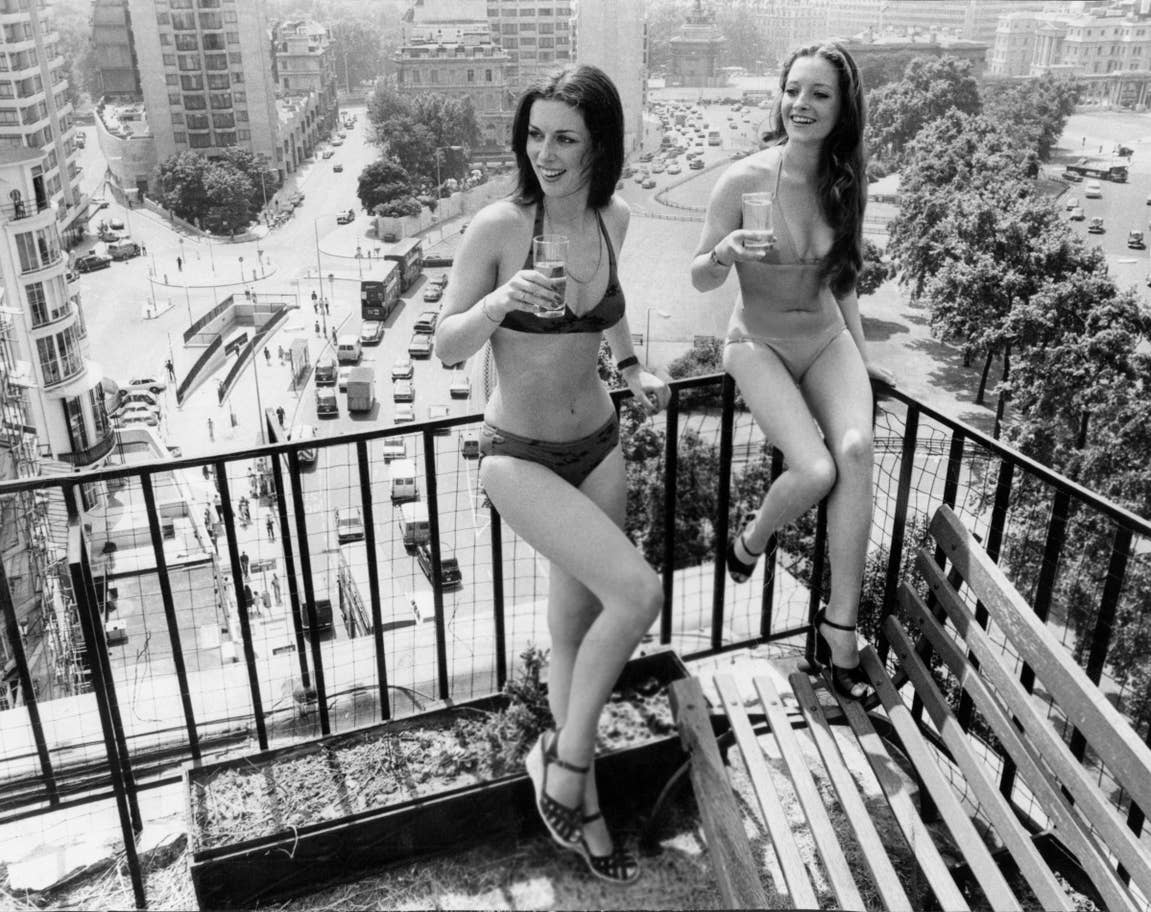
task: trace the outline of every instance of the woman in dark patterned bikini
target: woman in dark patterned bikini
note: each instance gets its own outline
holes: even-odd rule
[[[798,49],[785,64],[771,120],[782,141],[731,166],[716,183],[691,271],[694,286],[703,292],[720,286],[735,266],[741,290],[727,332],[724,361],[764,434],[784,454],[786,471],[772,484],[759,509],[732,540],[727,551],[728,571],[736,582],[746,582],[772,534],[827,496],[831,587],[828,606],[815,617],[817,654],[824,662],[832,687],[848,699],[872,699],[873,693],[860,666],[855,628],[873,504],[872,400],[869,379],[893,383],[891,372],[868,359],[855,287],[862,260],[862,222],[866,190],[863,141],[864,95],[854,61],[836,44]],[[741,202],[743,193],[773,191],[773,230],[754,231],[743,228]]]
[[[519,172],[518,194],[487,206],[471,222],[456,257],[436,335],[436,355],[446,363],[462,362],[490,340],[498,382],[485,410],[480,473],[485,492],[507,523],[550,562],[548,620],[551,637],[548,690],[557,731],[544,733],[527,758],[541,816],[556,842],[583,855],[591,871],[602,879],[627,883],[639,876],[638,860],[613,842],[600,812],[592,762],[598,721],[619,672],[659,613],[663,602],[659,578],[622,531],[626,499],[624,468],[614,407],[596,369],[601,337],[606,337],[628,387],[646,409],[663,408],[670,394],[664,383],[641,368],[633,352],[616,259],[628,225],[629,209],[613,192],[623,166],[623,115],[618,94],[608,77],[595,67],[581,66],[561,73],[521,97],[513,123],[513,145]],[[550,279],[534,267],[532,237],[556,233],[570,239],[564,279]],[[563,302],[559,317],[540,315]]]

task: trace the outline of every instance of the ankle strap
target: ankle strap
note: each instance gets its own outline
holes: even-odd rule
[[[857,630],[857,625],[855,624],[849,626],[834,622],[827,618],[821,610],[816,617],[816,626],[825,625],[843,631],[851,632]]]
[[[602,810],[598,810],[593,813],[583,816],[582,821],[584,823],[590,823],[602,818],[603,816]]]
[[[544,751],[544,756],[547,763],[555,765],[570,772],[581,774],[585,774],[589,772],[589,766],[579,766],[569,763],[558,756],[558,746],[559,732],[557,729]],[[546,733],[540,737],[542,738],[546,737]]]

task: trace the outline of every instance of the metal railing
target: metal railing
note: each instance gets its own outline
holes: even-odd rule
[[[0,615],[12,640],[24,704],[0,714],[0,824],[114,797],[128,846],[139,827],[138,792],[178,780],[181,765],[292,743],[500,690],[516,655],[530,644],[546,646],[546,567],[486,501],[462,440],[481,420],[474,415],[291,442],[269,421],[272,444],[203,458],[155,459],[74,475],[3,482],[0,497],[49,488],[61,493],[72,514],[67,554],[57,556],[75,594],[88,687],[69,690],[57,682],[50,655],[29,659],[4,574],[0,576]],[[1148,713],[1138,675],[1109,661],[1120,619],[1142,609],[1133,602],[1147,575],[1151,523],[898,391],[886,390],[876,409],[876,506],[861,611],[862,628],[876,632],[922,539],[927,517],[942,503],[955,509],[1096,683],[1101,682],[1146,738]],[[782,460],[736,403],[731,379],[714,375],[674,382],[670,408],[656,419],[639,419],[619,392],[625,454],[643,462],[644,489],[629,491],[628,532],[663,578],[664,608],[652,638],[691,659],[752,646],[794,653],[810,650],[810,618],[826,595],[826,530],[822,506],[773,539],[752,584],[732,587],[723,564],[725,545],[736,524],[782,470]],[[452,546],[466,585],[456,593],[425,581],[405,534],[397,499],[410,493],[412,482],[428,506],[432,581]],[[417,622],[409,603],[419,591],[430,591],[434,609],[430,622]],[[363,528],[344,535],[335,520],[335,509],[359,509]],[[1043,819],[1004,768],[1002,785],[1033,819]],[[1117,791],[1114,801],[1140,832],[1143,812]],[[418,460],[412,479],[392,460],[400,446]],[[145,901],[139,862],[128,852],[138,904]],[[1079,734],[1066,735],[1084,761],[1097,763]]]

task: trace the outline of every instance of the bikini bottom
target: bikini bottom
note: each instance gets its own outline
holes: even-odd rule
[[[738,328],[732,328],[725,341],[727,345],[743,342],[748,342],[768,348],[777,355],[796,382],[800,383],[807,372],[820,356],[841,334],[848,331],[842,320],[830,324],[814,335],[799,335],[792,337],[768,337],[749,334]]]
[[[619,442],[619,429],[618,420],[614,412],[599,429],[584,437],[566,442],[552,442],[529,438],[514,434],[485,423],[480,435],[479,447],[481,456],[504,455],[536,463],[552,471],[573,486],[579,487],[615,448]]]

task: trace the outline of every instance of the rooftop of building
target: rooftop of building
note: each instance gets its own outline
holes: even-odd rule
[[[97,115],[101,120],[106,130],[113,136],[124,139],[150,137],[151,133],[147,117],[146,107],[142,101],[119,101],[105,100],[97,107]]]

